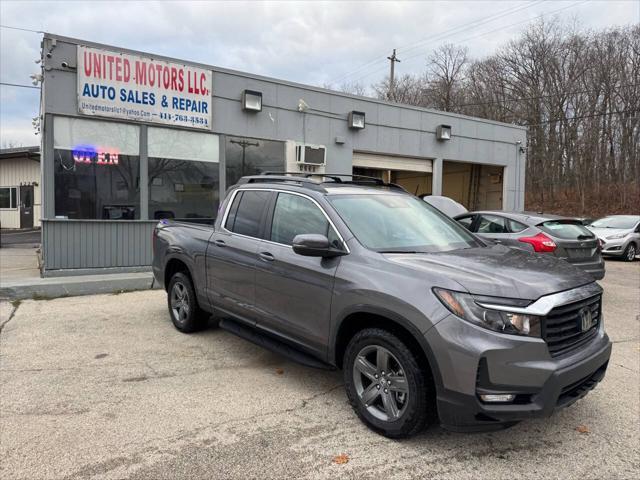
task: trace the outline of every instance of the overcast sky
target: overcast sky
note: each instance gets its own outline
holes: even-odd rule
[[[221,2],[203,1],[181,2],[120,2],[94,1],[70,2],[1,0],[0,5],[0,23],[4,26],[42,31],[265,75],[315,85],[360,82],[367,87],[385,77],[388,69],[387,57],[395,47],[402,62],[395,67],[398,74],[424,71],[425,58],[431,49],[440,44],[448,42],[467,46],[473,58],[489,55],[540,16],[578,22],[581,28],[598,30],[620,25],[629,25],[640,21],[640,0],[585,0],[370,2]],[[0,146],[39,144],[39,138],[34,135],[31,120],[38,112],[39,90],[0,85]],[[38,58],[42,34],[0,27],[0,82],[30,85],[29,75],[40,71],[34,60]]]

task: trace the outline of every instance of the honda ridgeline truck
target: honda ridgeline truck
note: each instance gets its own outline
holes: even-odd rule
[[[323,180],[282,174],[245,177],[229,190],[213,225],[164,220],[155,228],[153,269],[156,280],[167,290],[170,319],[180,332],[191,333],[205,326],[212,315],[224,329],[309,366],[343,369],[347,396],[357,416],[372,429],[392,438],[414,435],[430,423],[439,422],[446,428],[467,431],[503,428],[528,418],[545,417],[581,398],[604,377],[612,347],[603,325],[601,287],[585,272],[557,258],[511,248],[480,239],[436,209],[398,187],[375,179],[324,175]]]

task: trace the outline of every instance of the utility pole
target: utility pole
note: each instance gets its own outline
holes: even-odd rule
[[[241,171],[240,177],[245,175],[245,156],[246,148],[253,146],[258,147],[260,143],[256,142],[252,142],[245,140],[230,140],[230,143],[238,145],[242,148]]]
[[[389,83],[388,100],[395,100],[395,88],[394,81],[395,63],[402,61],[397,58],[396,53],[396,49],[393,49],[393,52],[391,56],[387,57],[390,61],[390,72]]]

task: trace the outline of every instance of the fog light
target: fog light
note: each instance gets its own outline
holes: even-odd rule
[[[480,399],[485,402],[495,403],[499,403],[512,402],[515,398],[516,394],[481,394]]]

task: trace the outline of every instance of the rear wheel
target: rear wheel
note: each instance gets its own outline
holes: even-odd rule
[[[391,438],[408,437],[421,431],[435,414],[431,391],[432,385],[427,371],[419,365],[417,357],[402,340],[388,331],[377,328],[370,328],[358,332],[351,340],[346,348],[343,367],[345,384],[349,400],[355,412],[365,424],[375,431]]]
[[[625,261],[631,262],[634,261],[636,254],[637,256],[637,251],[636,247],[634,243],[630,243],[627,247],[625,251],[623,256]]]
[[[176,272],[171,279],[168,288],[168,307],[171,318],[174,325],[178,330],[184,333],[191,333],[206,327],[209,314],[199,308],[192,282],[189,276],[181,272]]]

